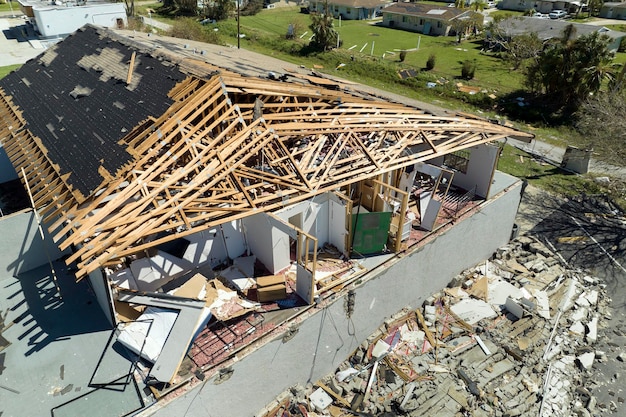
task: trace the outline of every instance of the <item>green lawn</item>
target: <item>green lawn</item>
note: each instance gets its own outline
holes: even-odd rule
[[[607,185],[598,184],[590,174],[582,175],[572,174],[542,160],[536,159],[527,153],[513,146],[505,145],[502,153],[498,162],[498,169],[517,177],[528,181],[528,183],[537,187],[560,195],[573,196],[583,193],[592,194],[602,194],[609,195],[622,207],[626,207],[626,203],[624,191],[624,184],[619,181],[614,181]]]
[[[13,1],[10,5],[8,2],[4,3],[0,3],[0,12],[9,12],[12,10],[15,12],[16,16],[21,15],[19,3],[17,1]]]
[[[19,65],[14,65],[4,66],[0,67],[0,79],[4,78],[4,77],[12,71],[15,70],[21,66],[21,65],[17,64]]]
[[[387,28],[370,21],[342,20],[335,20],[335,27],[339,35],[341,45],[340,50],[357,59],[373,58],[399,64],[399,50],[409,50],[404,63],[400,67],[424,68],[428,57],[433,53],[436,58],[436,66],[432,72],[435,76],[453,80],[460,76],[463,60],[476,60],[477,69],[474,80],[465,83],[482,87],[496,93],[509,92],[520,88],[523,80],[521,72],[512,72],[503,61],[488,54],[482,53],[482,42],[477,40],[466,40],[458,44],[453,37],[439,37],[422,35],[418,33]],[[307,43],[311,37],[310,16],[299,12],[299,7],[282,7],[276,9],[264,10],[254,16],[242,16],[241,21],[241,32],[247,36],[242,41],[242,47],[274,55],[280,55],[275,48],[265,48],[257,42],[263,36],[283,39],[290,24],[294,27],[297,39],[293,42]],[[232,27],[227,29],[225,23],[220,23],[223,34],[233,34]],[[236,37],[232,36],[227,42],[236,44]],[[294,58],[281,57],[293,62]],[[340,63],[351,65],[350,61]]]

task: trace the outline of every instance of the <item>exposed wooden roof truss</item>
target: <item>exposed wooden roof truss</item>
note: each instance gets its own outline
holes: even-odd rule
[[[187,235],[262,211],[270,211],[330,190],[460,149],[509,136],[530,136],[505,127],[479,120],[454,117],[436,117],[399,104],[361,99],[343,92],[307,85],[241,77],[227,72],[206,79],[190,76],[171,91],[170,96],[175,102],[166,113],[157,118],[149,118],[130,132],[122,141],[135,160],[111,177],[106,177],[99,191],[83,200],[73,196],[61,178],[56,178],[53,164],[36,148],[37,141],[24,130],[6,136],[5,145],[15,166],[24,166],[37,206],[45,215],[45,220],[62,250],[74,244],[76,250],[67,260],[78,264],[77,278],[121,258]],[[19,115],[14,111],[10,118],[19,124]],[[12,107],[0,103],[0,112]]]

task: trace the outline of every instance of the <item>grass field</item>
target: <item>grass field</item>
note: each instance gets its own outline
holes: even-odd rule
[[[4,3],[0,3],[0,12],[10,12],[12,9],[15,13],[16,11],[16,16],[21,14],[20,11],[19,5],[16,0],[11,3],[7,3],[9,2]]]
[[[4,66],[0,67],[0,79],[4,78],[4,77],[12,71],[15,70],[21,66],[21,65],[17,64],[19,65],[14,65]]]
[[[348,54],[355,59],[372,59],[383,60],[401,67],[409,67],[419,70],[424,68],[430,55],[434,54],[436,58],[436,66],[432,72],[435,76],[453,80],[460,76],[463,61],[468,60],[476,62],[475,78],[468,84],[478,85],[493,92],[509,92],[520,88],[523,80],[521,72],[512,72],[506,63],[491,55],[482,52],[482,42],[477,40],[467,40],[458,45],[454,37],[438,37],[421,35],[417,33],[387,28],[371,21],[335,20],[335,27],[339,35],[341,45],[340,50]],[[283,7],[275,9],[264,10],[254,16],[242,16],[241,21],[241,32],[247,36],[242,41],[242,47],[267,53],[258,41],[263,37],[275,37],[277,41],[284,38],[289,24],[293,25],[296,35],[295,43],[307,43],[311,37],[310,16],[300,13],[298,7]],[[399,64],[399,50],[408,50],[405,61]],[[226,29],[223,22],[218,25],[224,34],[232,33],[232,28]],[[236,42],[236,36],[228,39],[229,43]],[[278,55],[275,48],[270,48],[273,55]],[[351,65],[349,61],[339,63]]]

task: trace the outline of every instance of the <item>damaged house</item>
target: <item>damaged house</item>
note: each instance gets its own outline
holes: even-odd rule
[[[355,90],[310,73],[289,72],[283,81],[247,76],[212,65],[206,53],[192,54],[184,41],[137,34],[130,36],[88,25],[0,81],[0,143],[3,153],[2,182],[23,187],[34,210],[26,208],[0,218],[0,230],[9,237],[23,224],[41,223],[47,253],[20,251],[6,241],[3,248],[3,269],[15,274],[61,257],[73,270],[77,281],[86,280],[115,331],[115,340],[139,357],[146,368],[145,382],[160,388],[180,383],[180,365],[191,358],[195,367],[203,371],[219,365],[199,341],[217,327],[241,336],[262,328],[263,313],[297,308],[300,313],[353,288],[376,318],[407,304],[406,286],[428,290],[446,285],[449,278],[509,240],[522,183],[496,170],[500,148],[495,142],[510,136],[531,140],[532,135],[466,115],[439,116]],[[382,262],[404,262],[404,270],[414,272],[376,280],[377,290],[388,293],[377,303],[366,301],[367,280],[380,275]],[[355,319],[359,335],[366,331],[367,316]],[[446,249],[423,250],[437,238]],[[38,232],[18,236],[24,240],[39,239]]]

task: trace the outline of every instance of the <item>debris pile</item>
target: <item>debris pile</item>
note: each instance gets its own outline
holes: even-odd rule
[[[590,416],[604,411],[595,399],[588,381],[594,361],[606,360],[606,355],[594,349],[603,320],[611,319],[604,285],[582,271],[569,268],[561,258],[538,240],[521,236],[498,250],[490,260],[460,274],[442,291],[429,297],[420,309],[401,311],[388,320],[341,364],[334,374],[306,387],[294,386],[257,415],[265,417],[308,416],[439,416]]]

